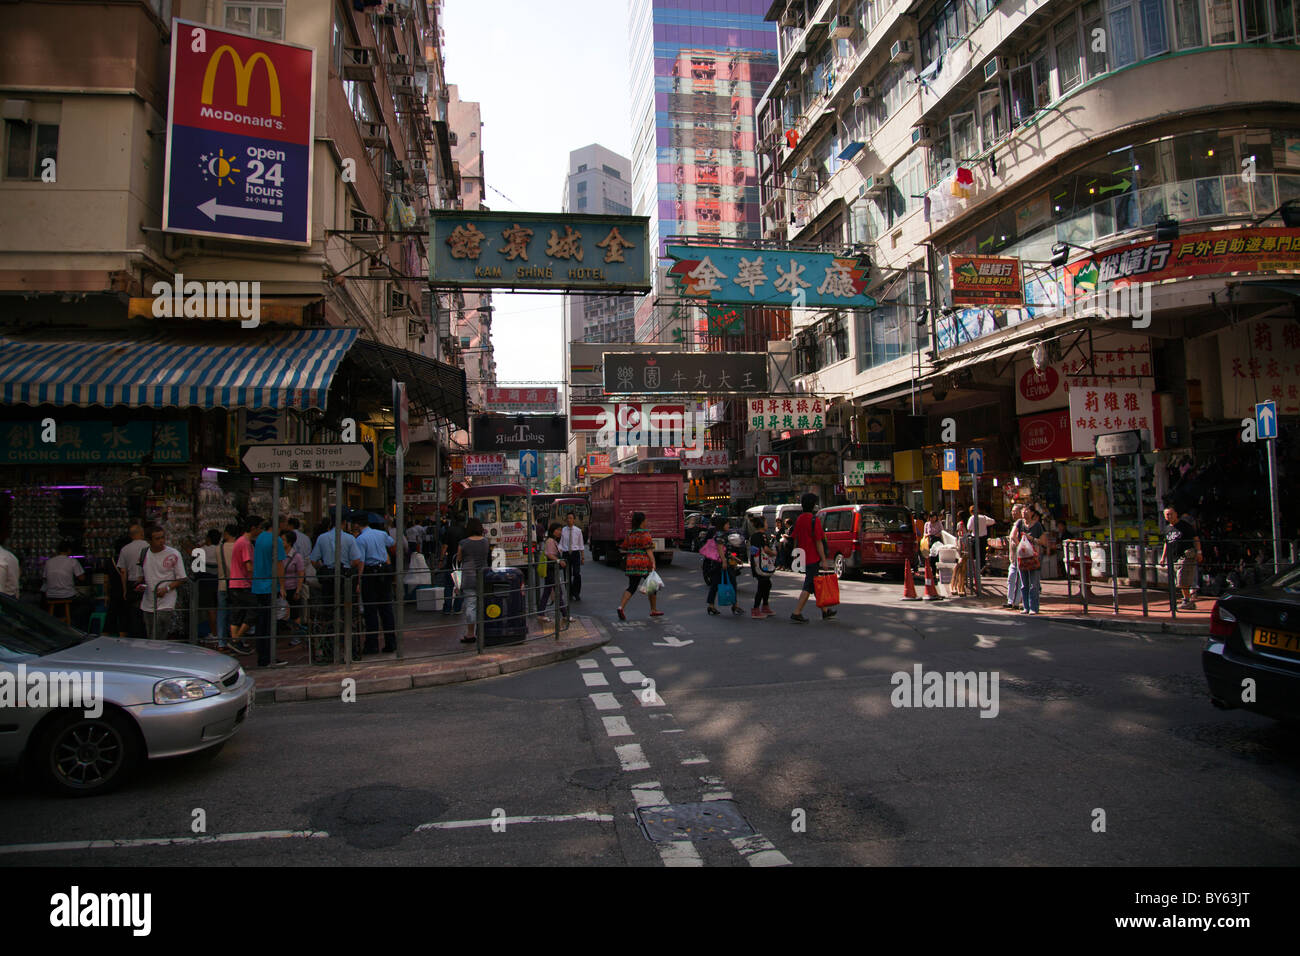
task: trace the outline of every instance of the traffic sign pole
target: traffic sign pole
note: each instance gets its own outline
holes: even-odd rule
[[[1108,456],[1106,460],[1106,471],[1108,514],[1110,546],[1109,572],[1112,580],[1113,602],[1113,611],[1114,615],[1119,615],[1118,594],[1118,573],[1116,557],[1115,527],[1114,520],[1113,477],[1112,458]]]
[[[1277,439],[1267,439],[1266,445],[1267,462],[1270,488],[1272,533],[1273,541],[1274,574],[1281,570],[1281,535],[1276,456],[1275,448]]]
[[[1147,577],[1145,565],[1145,542],[1144,505],[1142,493],[1142,455],[1140,451],[1134,455],[1135,477],[1135,486],[1137,506],[1138,544],[1139,573],[1141,578],[1141,584],[1143,616],[1148,616],[1147,584]]]

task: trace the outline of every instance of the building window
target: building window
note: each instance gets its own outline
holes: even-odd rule
[[[265,39],[280,40],[284,39],[284,0],[261,0],[261,2],[226,3],[224,26],[228,29]]]
[[[1133,20],[1133,9],[1131,0],[1109,0],[1108,6],[1109,20],[1111,28],[1108,43],[1112,56],[1113,67],[1117,69],[1131,64],[1136,61],[1137,55],[1136,35]]]
[[[1003,137],[1008,130],[1003,105],[1003,94],[1001,85],[993,89],[982,91],[979,95],[978,100],[982,137],[982,147],[986,150]]]
[[[578,196],[575,201],[575,208],[579,210],[585,210],[587,207],[587,200],[586,196]]]
[[[1176,42],[1179,49],[1197,48],[1203,45],[1202,16],[1202,0],[1173,0],[1173,6]]]
[[[1144,44],[1144,56],[1149,58],[1170,51],[1166,27],[1165,0],[1139,0],[1139,8]]]
[[[1082,6],[1083,39],[1088,80],[1094,79],[1108,71],[1108,57],[1103,13],[1101,0],[1092,0]],[[1189,0],[1193,3],[1199,4],[1201,0]]]
[[[580,181],[575,185],[575,190],[578,195],[582,195],[586,193],[587,189],[587,181]]]
[[[602,164],[602,169],[605,173],[607,175],[613,178],[621,180],[620,172],[616,169],[607,165]]]
[[[1236,42],[1236,33],[1234,5],[1233,0],[1207,0],[1209,13],[1208,19],[1211,44],[1230,44]]]
[[[1062,96],[1081,82],[1082,70],[1079,46],[1079,39],[1073,15],[1057,25],[1053,32],[1055,46],[1057,69],[1057,79],[1059,92]]]
[[[9,180],[39,180],[45,168],[45,159],[57,161],[58,125],[11,120],[5,120],[5,178]]]

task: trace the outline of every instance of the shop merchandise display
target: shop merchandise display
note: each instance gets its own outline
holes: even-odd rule
[[[198,507],[197,530],[204,542],[208,530],[214,528],[223,531],[227,524],[238,523],[238,514],[234,504],[234,495],[221,490],[216,481],[215,474],[205,471],[203,480],[198,489]]]
[[[84,525],[81,550],[87,555],[97,557],[111,557],[116,540],[126,532],[130,522],[130,515],[124,490],[119,482],[121,475],[109,472],[88,474],[87,479],[92,486],[88,489],[83,513]]]
[[[12,489],[11,512],[13,516],[8,547],[17,557],[21,565],[22,587],[27,590],[39,590],[44,562],[58,550],[60,533],[61,500],[57,491],[36,486],[20,486]]]

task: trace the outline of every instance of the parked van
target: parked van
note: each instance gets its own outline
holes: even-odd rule
[[[762,515],[765,529],[769,533],[774,533],[780,523],[788,519],[792,521],[803,511],[799,504],[769,504],[751,507],[745,512],[747,521],[752,520],[755,515]]]
[[[827,555],[838,577],[843,577],[846,572],[881,571],[897,572],[901,579],[905,562],[910,560],[915,568],[918,544],[911,513],[903,506],[859,504],[825,508],[818,512],[826,537]]]

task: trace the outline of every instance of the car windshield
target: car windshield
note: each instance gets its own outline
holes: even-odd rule
[[[883,532],[907,532],[913,530],[913,523],[910,514],[904,508],[872,508],[863,511],[861,517],[861,526],[863,530]]]
[[[33,655],[42,656],[77,645],[85,639],[85,634],[67,626],[48,614],[6,596],[0,596],[0,658],[14,660]]]
[[[1267,582],[1267,586],[1279,589],[1291,594],[1300,593],[1300,563],[1286,569]]]

